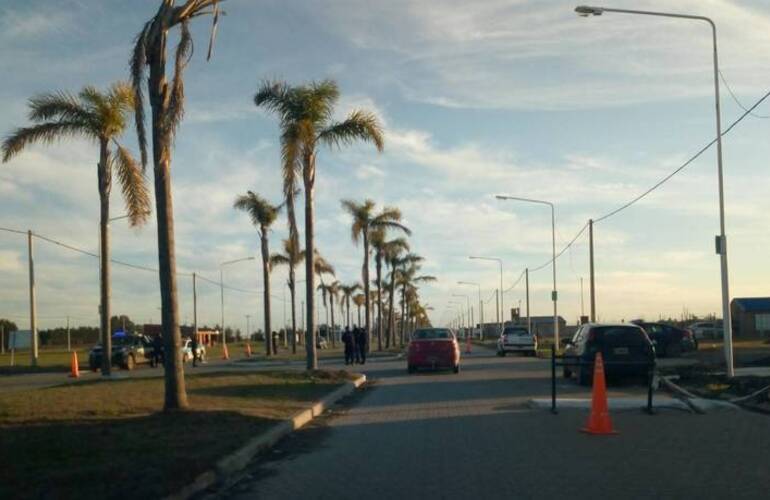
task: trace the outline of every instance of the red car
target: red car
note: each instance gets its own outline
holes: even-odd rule
[[[451,329],[437,328],[424,328],[416,330],[413,334],[408,347],[407,362],[408,373],[414,373],[418,368],[445,369],[452,369],[455,373],[459,373],[460,367],[460,348],[454,333]]]

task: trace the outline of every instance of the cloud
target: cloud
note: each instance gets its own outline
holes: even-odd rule
[[[72,16],[67,12],[44,8],[40,10],[23,12],[6,8],[0,11],[0,37],[4,40],[11,41],[20,39],[39,38],[52,34],[65,32],[72,27]]]

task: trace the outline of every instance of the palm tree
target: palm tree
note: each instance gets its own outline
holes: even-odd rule
[[[343,295],[344,302],[342,302],[346,308],[347,311],[346,316],[346,325],[349,329],[350,325],[350,302],[353,295],[356,291],[360,289],[360,284],[355,283],[350,285],[340,285],[340,289]]]
[[[269,228],[275,221],[283,205],[273,205],[252,191],[248,191],[247,194],[238,196],[234,203],[234,208],[248,213],[254,226],[258,228],[261,244],[261,249],[263,273],[264,313],[266,340],[266,355],[271,356],[271,331],[270,276],[270,259],[268,235]],[[273,345],[272,354],[277,354],[277,351]]]
[[[329,300],[329,305],[327,309],[331,314],[331,330],[327,330],[331,339],[332,347],[336,346],[334,335],[335,330],[334,309],[334,300],[338,297],[340,290],[340,282],[335,280],[334,282],[327,284],[322,283],[318,285],[318,289],[322,291],[324,307],[327,307],[327,296]]]
[[[383,150],[384,140],[379,120],[371,113],[359,110],[353,111],[341,122],[333,121],[334,108],[339,98],[339,91],[336,83],[330,79],[305,85],[292,87],[282,82],[264,82],[254,97],[255,104],[277,113],[281,121],[281,140],[285,179],[287,174],[296,175],[297,170],[301,169],[305,194],[305,250],[314,255],[314,190],[316,173],[317,146],[321,144],[330,147],[350,144],[358,140],[373,142],[379,151]],[[312,262],[306,258],[306,295],[308,332],[314,332],[314,294],[315,286]],[[316,369],[318,364],[315,340],[307,341],[307,370]]]
[[[399,277],[399,282],[402,288],[401,299],[401,325],[400,340],[402,347],[404,343],[407,318],[410,311],[408,306],[416,299],[417,293],[416,284],[420,283],[436,281],[435,276],[425,275],[417,275],[421,267],[418,263],[423,259],[420,257],[414,256],[409,266],[401,269]]]
[[[290,238],[283,240],[284,254],[272,254],[270,258],[271,269],[278,265],[286,265],[289,269],[289,277],[287,281],[290,290],[291,304],[292,334],[292,353],[296,354],[296,345],[297,337],[295,303],[295,293],[296,289],[295,272],[296,267],[301,264],[304,258],[304,254],[298,245],[298,238]],[[289,205],[287,202],[287,212]]]
[[[365,303],[366,299],[363,293],[359,293],[353,297],[353,301],[357,307],[357,315],[358,317],[357,326],[360,327],[362,322],[361,317],[361,308]]]
[[[387,287],[390,291],[388,306],[388,327],[386,339],[386,348],[390,348],[392,333],[393,309],[394,282],[393,278],[392,263],[404,252],[408,252],[410,248],[408,242],[403,238],[395,238],[395,239],[383,242],[382,245],[375,246],[376,250],[378,294],[378,300],[382,304],[381,293],[382,280],[381,279],[382,263],[384,259],[386,266],[391,267],[391,276],[390,283]],[[378,331],[382,331],[382,317],[380,314],[379,321]]]
[[[136,38],[130,64],[132,85],[135,97],[135,120],[143,166],[147,166],[148,159],[143,86],[147,86],[151,115],[155,193],[158,239],[159,275],[161,298],[161,318],[165,357],[165,388],[164,409],[170,410],[188,407],[182,360],[177,290],[171,174],[171,152],[174,135],[184,115],[184,89],[183,72],[192,54],[192,37],[188,22],[197,17],[210,14],[214,17],[207,56],[210,56],[219,13],[218,0],[187,0],[177,7],[175,0],[161,0],[157,13],[145,24]],[[169,30],[180,26],[180,35],[175,52],[173,75],[170,82],[166,78],[167,47]]]
[[[151,201],[143,169],[134,159],[131,153],[117,141],[127,127],[127,116],[133,111],[135,103],[133,93],[126,83],[120,82],[112,85],[107,92],[101,92],[90,86],[83,88],[77,96],[64,92],[57,92],[35,96],[29,102],[30,111],[29,118],[35,125],[14,130],[2,143],[3,162],[7,162],[34,142],[50,143],[65,137],[84,136],[99,145],[99,161],[97,165],[97,173],[100,204],[100,326],[104,353],[111,353],[110,302],[110,255],[108,227],[110,216],[110,195],[113,178],[113,167],[121,188],[131,226],[137,226],[145,223],[150,212]],[[108,354],[102,357],[102,375],[108,376],[111,372],[111,360]]]
[[[351,234],[353,242],[358,244],[359,240],[363,240],[364,259],[362,269],[362,280],[364,284],[365,308],[365,326],[368,339],[371,333],[370,316],[369,267],[370,243],[373,236],[378,239],[380,232],[390,228],[399,229],[409,234],[409,230],[400,223],[401,213],[397,208],[385,207],[380,214],[374,215],[375,202],[370,199],[366,199],[361,204],[351,200],[341,200],[342,208],[349,213],[353,219]],[[381,351],[381,334],[378,338],[379,342],[379,348]]]
[[[386,264],[390,270],[389,276],[388,291],[388,334],[385,340],[385,347],[390,348],[391,340],[396,343],[395,330],[396,325],[393,304],[396,293],[396,280],[398,273],[398,269],[408,261],[407,259],[422,258],[410,253],[411,254],[402,255],[409,250],[409,244],[404,238],[397,238],[388,242],[385,246],[385,251],[383,256]]]

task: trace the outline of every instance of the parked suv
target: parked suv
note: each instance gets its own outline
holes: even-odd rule
[[[536,356],[537,352],[537,338],[524,327],[514,326],[507,326],[497,341],[497,352],[498,356],[504,356],[509,352],[522,352],[526,355]]]
[[[150,340],[146,337],[142,335],[118,335],[112,337],[112,348],[111,359],[112,365],[116,365],[124,369],[131,370],[139,363],[149,363],[152,351],[152,346]],[[101,344],[97,344],[91,350],[89,354],[89,367],[92,371],[96,371],[101,367],[103,352],[103,348]]]
[[[642,321],[633,321],[633,323],[643,328],[655,346],[656,355],[660,357],[678,357],[685,352],[691,352],[697,350],[697,342],[694,338],[693,334],[690,330],[678,328],[671,325],[660,323],[649,323]]]
[[[647,375],[649,368],[649,364],[655,361],[655,352],[652,343],[644,330],[639,326],[632,324],[606,325],[589,323],[581,326],[572,338],[565,341],[563,376],[569,379],[573,373],[577,375],[578,381],[581,385],[589,385],[592,380],[594,360],[597,352],[601,352],[605,366],[605,373],[610,376],[619,375]]]

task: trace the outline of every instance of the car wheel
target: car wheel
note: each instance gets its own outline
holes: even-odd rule
[[[665,349],[665,357],[679,357],[682,353],[682,349],[680,344],[676,342],[670,342]]]
[[[457,374],[460,372],[460,365],[458,364],[453,367],[453,371],[456,375]]]
[[[502,350],[504,351],[500,351],[500,355],[501,357],[505,357],[506,355],[506,351]]]
[[[409,374],[413,374],[415,372],[415,368],[411,365],[408,365],[407,370],[407,371]]]
[[[135,367],[135,360],[133,356],[134,355],[129,355],[125,363],[124,368],[129,371],[134,369]]]
[[[572,371],[565,367],[563,369],[563,378],[568,379],[570,379],[572,376]]]

